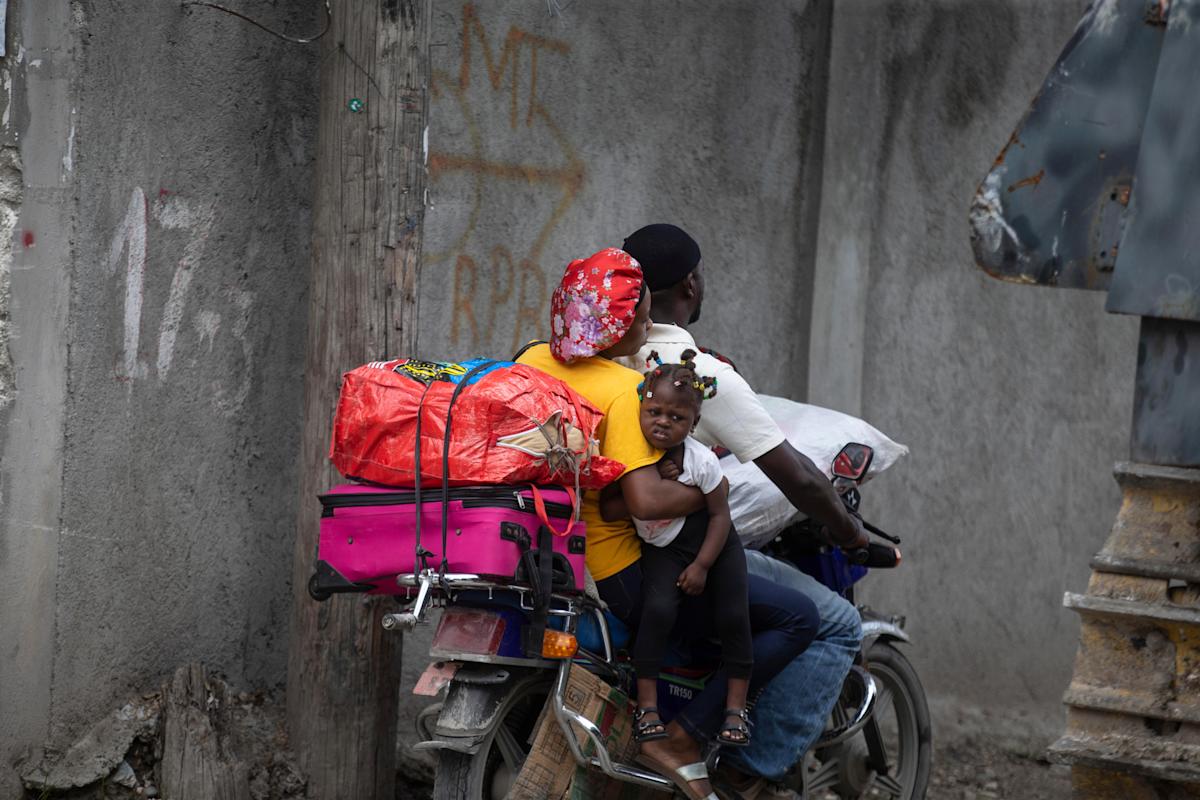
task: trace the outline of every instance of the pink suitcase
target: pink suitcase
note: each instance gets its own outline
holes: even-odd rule
[[[416,498],[413,490],[344,483],[320,497],[323,509],[320,527],[316,572],[308,585],[314,598],[323,599],[336,592],[403,593],[394,580],[398,574],[412,574],[416,565]],[[503,579],[515,578],[524,553],[538,551],[539,533],[543,525],[536,511],[532,487],[506,486],[474,486],[447,489],[447,573],[467,573]],[[555,590],[582,591],[584,580],[585,525],[578,521],[568,530],[572,513],[570,494],[560,487],[540,488],[548,520],[558,532],[567,531],[566,535],[551,535]],[[427,565],[439,570],[442,559],[442,488],[434,487],[421,492],[421,548],[428,551]],[[525,569],[532,563],[527,557]]]

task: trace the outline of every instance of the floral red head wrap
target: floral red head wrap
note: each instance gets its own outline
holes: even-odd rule
[[[643,279],[640,264],[627,253],[617,248],[607,248],[585,259],[574,260],[570,263],[552,297],[550,351],[557,360],[566,363],[593,356],[619,342],[630,328],[634,319]]]

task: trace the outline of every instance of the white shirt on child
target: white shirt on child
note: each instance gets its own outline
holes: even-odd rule
[[[683,443],[683,466],[677,480],[682,484],[699,488],[706,495],[718,488],[724,476],[717,457],[709,448],[689,436]],[[685,519],[681,517],[667,520],[633,520],[638,534],[646,542],[654,546],[663,547],[671,543],[678,535],[683,527]]]
[[[696,375],[718,378],[715,396],[703,402],[701,418],[694,433],[695,438],[703,444],[728,448],[743,464],[757,459],[785,441],[784,433],[765,409],[749,384],[727,363],[701,351],[695,357]],[[636,356],[617,358],[617,362],[641,372],[647,369],[646,361],[651,351],[656,351],[664,363],[678,362],[685,349],[698,350],[694,339],[686,329],[667,323],[654,323],[648,334],[647,342]]]

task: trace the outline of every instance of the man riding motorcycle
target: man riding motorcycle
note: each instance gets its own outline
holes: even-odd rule
[[[861,621],[857,610],[843,598],[799,570],[758,551],[746,551],[748,571],[804,594],[816,604],[822,621],[814,643],[770,682],[757,701],[753,715],[756,733],[750,746],[725,756],[718,776],[745,798],[795,798],[795,794],[777,783],[820,735],[861,642]],[[706,445],[725,447],[742,462],[752,461],[768,476],[797,509],[824,524],[832,543],[847,548],[864,547],[869,540],[859,520],[847,511],[826,477],[808,458],[794,449],[762,406],[753,390],[729,362],[702,351],[695,359],[699,372],[716,377],[721,389],[707,404],[693,436]],[[640,262],[651,297],[652,327],[639,354],[618,360],[635,369],[643,369],[651,350],[667,361],[677,361],[685,349],[700,350],[686,327],[699,319],[704,295],[700,248],[693,238],[675,225],[655,224],[641,228],[626,239],[622,248]]]

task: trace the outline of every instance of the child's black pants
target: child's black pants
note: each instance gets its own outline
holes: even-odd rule
[[[709,515],[701,513],[688,516],[680,533],[668,546],[660,547],[644,543],[641,548],[642,598],[641,617],[632,652],[632,660],[639,679],[657,677],[681,603],[686,596],[676,584],[681,573],[694,560],[704,541]],[[701,607],[709,614],[721,643],[723,661],[729,677],[749,679],[753,666],[752,643],[748,604],[747,571],[744,551],[735,531],[730,530],[723,548],[709,570]]]

